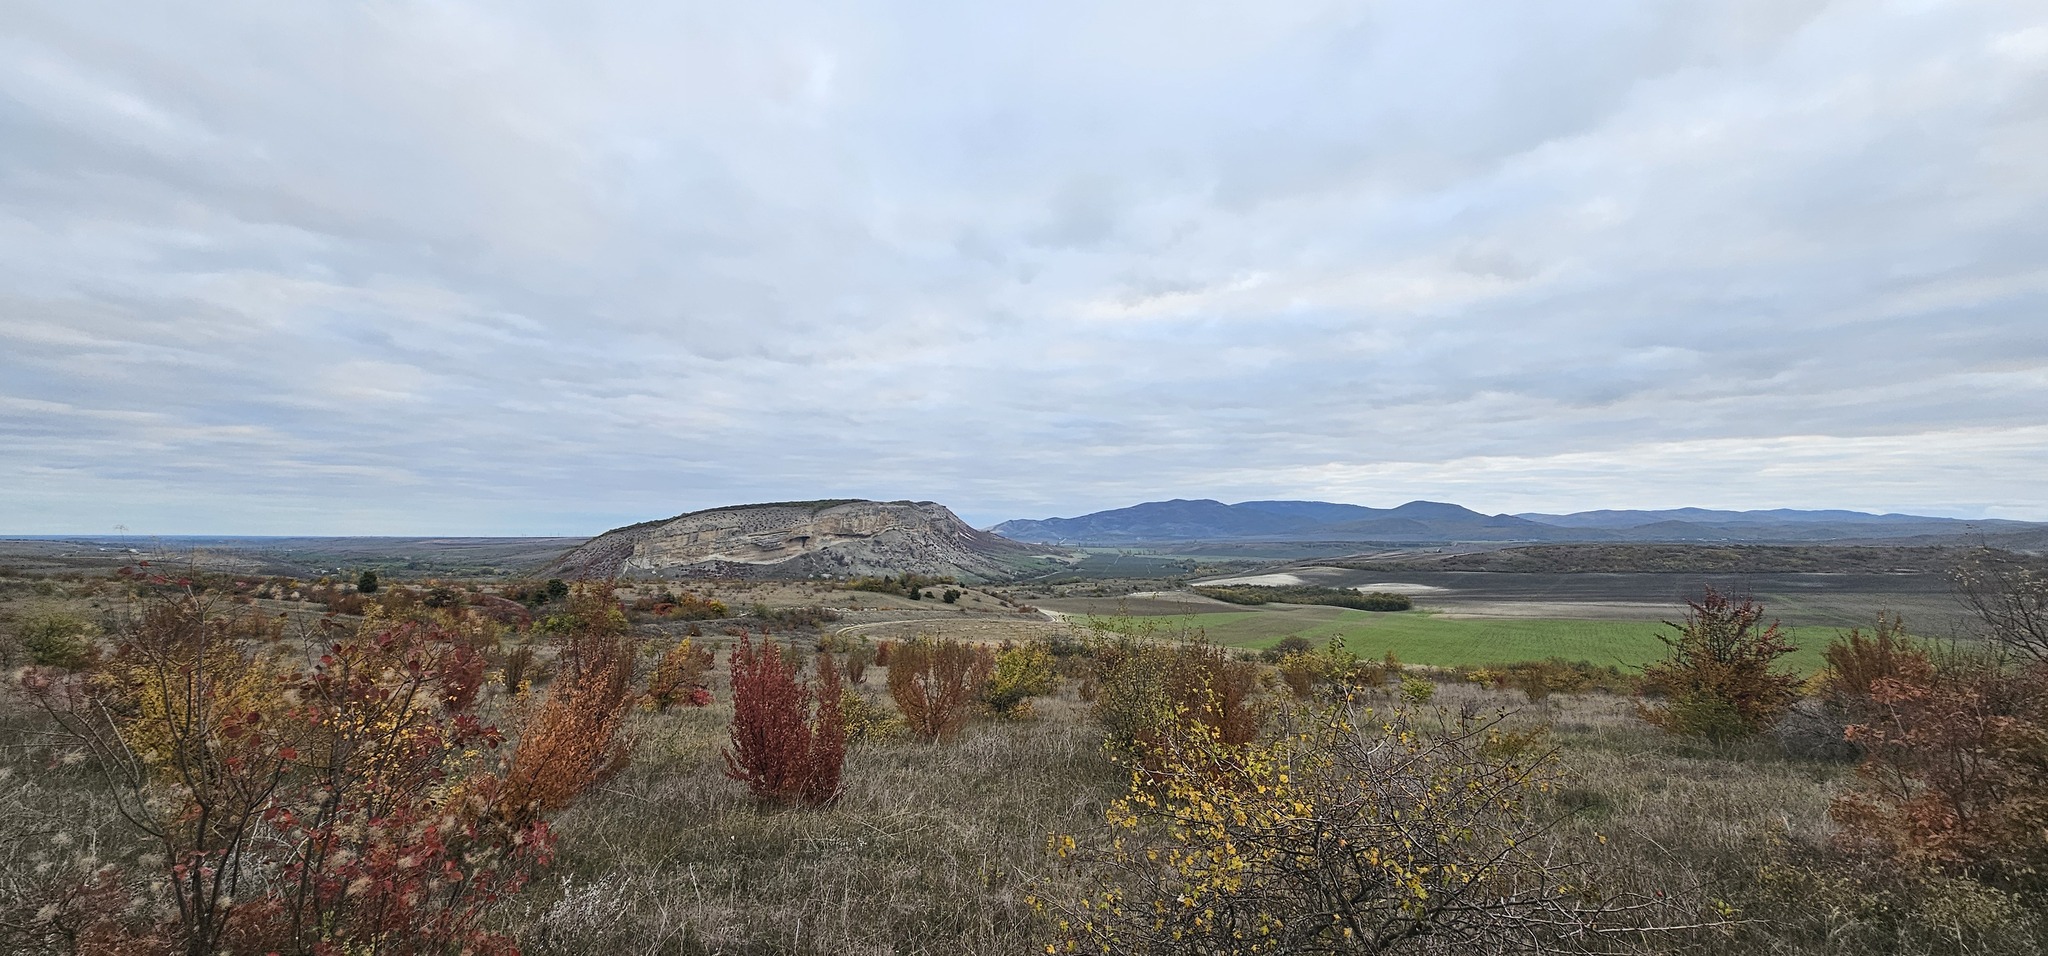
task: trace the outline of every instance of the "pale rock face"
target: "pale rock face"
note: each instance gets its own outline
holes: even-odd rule
[[[744,577],[795,577],[914,573],[986,580],[1013,576],[1021,562],[1051,550],[1026,545],[969,527],[943,506],[934,503],[847,501],[757,505],[715,509],[613,530],[572,551],[557,563],[556,569],[581,576],[714,574]]]

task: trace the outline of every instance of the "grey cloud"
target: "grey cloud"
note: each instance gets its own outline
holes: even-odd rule
[[[945,500],[982,523],[1170,496],[1453,498],[1490,510],[1669,505],[1859,506],[2048,518],[2048,498],[2007,472],[2047,455],[2032,410],[2048,406],[2048,170],[2048,16],[2022,2],[1896,11],[1860,3],[1621,3],[1527,10],[1423,3],[1275,4],[1206,10],[1133,2],[974,11],[882,3],[706,8],[615,2],[584,10],[463,3],[298,9],[251,3],[187,10],[89,2],[27,4],[0,19],[0,484],[0,530],[572,532],[729,501],[853,494]]]

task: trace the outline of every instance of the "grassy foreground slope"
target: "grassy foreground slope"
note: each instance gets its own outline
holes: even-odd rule
[[[1672,632],[1658,621],[1543,619],[1455,619],[1424,612],[1380,613],[1328,607],[1288,606],[1268,609],[1184,616],[1146,616],[1127,619],[1135,626],[1155,628],[1161,633],[1202,637],[1226,646],[1262,650],[1293,634],[1319,644],[1341,637],[1351,652],[1374,659],[1392,651],[1403,663],[1445,667],[1511,663],[1556,658],[1632,668],[1663,658],[1668,650],[1656,635]],[[1808,674],[1822,666],[1822,650],[1838,629],[1823,627],[1787,627],[1786,631],[1800,650],[1784,659],[1787,668]]]

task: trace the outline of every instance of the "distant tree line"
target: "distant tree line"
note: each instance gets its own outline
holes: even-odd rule
[[[913,600],[919,600],[927,596],[925,589],[937,585],[951,585],[958,582],[952,577],[929,576],[906,572],[899,576],[886,575],[879,577],[866,576],[853,579],[842,585],[845,590],[862,591],[903,596]],[[948,603],[956,602],[960,594],[956,589],[947,589],[951,596],[942,598]]]

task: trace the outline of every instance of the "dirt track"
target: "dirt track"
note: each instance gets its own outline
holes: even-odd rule
[[[924,618],[876,621],[842,626],[834,630],[835,634],[863,636],[878,639],[904,639],[930,634],[978,642],[1041,640],[1070,633],[1067,625],[1043,619],[964,617],[960,618]]]

